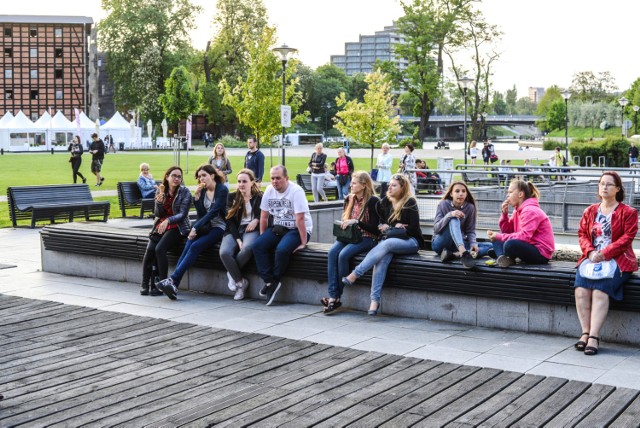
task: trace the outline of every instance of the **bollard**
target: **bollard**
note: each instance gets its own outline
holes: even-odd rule
[[[53,156],[54,152],[54,148],[51,148],[51,153]]]
[[[0,155],[4,155],[4,149],[2,148],[0,148]]]

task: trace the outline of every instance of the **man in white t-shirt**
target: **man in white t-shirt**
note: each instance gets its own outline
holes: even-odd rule
[[[260,223],[260,235],[256,240],[253,247],[253,252],[258,272],[265,284],[260,291],[260,296],[267,296],[267,306],[272,304],[281,286],[280,280],[287,268],[292,254],[306,246],[312,230],[312,220],[310,215],[308,202],[304,191],[297,183],[290,182],[286,168],[281,165],[271,167],[270,174],[271,184],[267,187],[262,197]],[[272,221],[270,226],[270,217]]]

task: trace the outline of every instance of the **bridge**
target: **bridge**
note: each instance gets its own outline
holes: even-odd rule
[[[432,130],[428,133],[431,137],[447,139],[461,139],[463,124],[464,126],[464,115],[434,115],[429,117],[429,126]],[[484,118],[485,127],[490,126],[534,126],[535,122],[545,118],[534,115],[489,115]],[[415,124],[419,124],[420,118],[413,116],[406,116],[400,115],[400,122],[411,122]],[[470,126],[471,121],[471,117],[467,115],[467,126]]]

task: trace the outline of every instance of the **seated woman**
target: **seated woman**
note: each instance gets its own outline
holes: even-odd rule
[[[328,288],[329,298],[322,299],[325,314],[329,315],[342,306],[340,299],[343,291],[343,285],[340,279],[349,273],[349,262],[355,255],[366,252],[375,246],[379,235],[378,225],[379,217],[376,207],[380,200],[375,194],[373,183],[369,174],[364,171],[357,171],[352,174],[351,186],[351,193],[345,198],[341,226],[345,230],[348,226],[357,227],[363,236],[359,242],[343,242],[337,239],[328,253]]]
[[[502,204],[502,213],[499,222],[500,232],[487,231],[488,238],[492,241],[495,252],[498,257],[497,262],[498,266],[505,268],[515,264],[517,257],[527,264],[546,264],[551,258],[555,249],[554,235],[550,221],[545,212],[540,208],[538,199],[540,195],[538,190],[533,183],[515,179],[509,185],[507,198]],[[510,219],[508,215],[509,205],[515,209]]]
[[[421,169],[426,171],[417,171],[416,174],[418,186],[425,185],[426,189],[430,192],[437,194],[442,194],[443,187],[442,182],[438,174],[428,171],[428,167],[425,161],[417,158],[416,163],[416,168]]]
[[[602,202],[591,205],[585,210],[579,225],[578,237],[582,254],[579,260],[574,284],[576,308],[582,331],[581,339],[574,345],[576,350],[583,351],[585,355],[597,355],[600,338],[600,332],[608,313],[609,299],[623,300],[623,285],[633,273],[638,270],[638,263],[632,247],[638,228],[638,213],[635,209],[624,204],[624,189],[619,175],[611,170],[603,173],[599,180],[598,195]],[[587,341],[582,340],[586,335]]]
[[[156,183],[153,177],[149,171],[151,169],[147,163],[141,163],[139,168],[140,170],[140,174],[137,183],[142,195],[142,198],[146,199],[151,198],[155,195],[157,187]]]
[[[237,191],[228,195],[228,212],[226,218],[227,230],[222,240],[219,253],[220,258],[226,269],[229,280],[228,286],[231,291],[235,291],[234,300],[243,300],[249,286],[248,280],[242,276],[242,269],[251,258],[253,244],[259,235],[260,204],[262,199],[262,192],[257,182],[253,170],[244,168],[237,175]]]
[[[194,194],[195,206],[198,218],[191,229],[187,237],[188,239],[184,249],[171,276],[157,283],[156,287],[172,300],[177,299],[177,289],[183,276],[196,259],[198,255],[221,240],[226,228],[226,221],[228,189],[225,185],[225,178],[222,172],[209,164],[204,164],[197,169],[195,175],[199,184]]]
[[[331,173],[329,169],[327,164],[325,164],[324,186],[325,188],[330,187],[337,187],[337,181],[335,175]]]
[[[381,292],[386,277],[387,269],[395,254],[410,254],[417,253],[424,243],[420,226],[419,212],[416,199],[412,195],[410,181],[405,175],[395,174],[391,178],[386,196],[380,202],[377,207],[378,214],[382,223],[378,227],[384,239],[370,251],[362,262],[347,276],[341,279],[344,285],[350,285],[372,268],[373,272],[371,291],[371,300],[368,314],[373,316],[377,315],[380,305]],[[394,232],[398,232],[398,236],[384,238]]]
[[[438,205],[434,222],[433,231],[432,250],[441,256],[441,261],[445,263],[460,257],[464,268],[474,268],[475,262],[470,251],[476,252],[476,257],[482,257],[493,252],[491,243],[477,243],[475,230],[477,217],[476,201],[465,182],[461,181],[456,181],[451,183],[447,191]]]
[[[155,198],[154,216],[155,216],[154,224],[143,259],[143,275],[140,295],[162,295],[157,288],[150,285],[154,265],[158,267],[157,274],[159,280],[167,279],[168,267],[167,251],[176,247],[181,239],[189,234],[190,224],[188,214],[192,201],[191,193],[183,184],[183,170],[177,166],[172,166],[164,174],[163,182],[158,187]]]

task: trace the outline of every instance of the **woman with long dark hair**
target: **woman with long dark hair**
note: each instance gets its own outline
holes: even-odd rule
[[[154,213],[155,219],[143,260],[143,275],[140,294],[145,295],[159,295],[163,294],[153,285],[150,286],[152,273],[154,264],[158,267],[157,275],[159,280],[164,280],[168,273],[168,266],[167,251],[177,246],[181,238],[188,235],[190,228],[188,212],[192,202],[191,192],[183,184],[183,170],[178,166],[172,166],[165,172],[163,180],[156,191]]]
[[[208,164],[203,164],[196,170],[195,176],[199,183],[194,195],[195,207],[199,218],[193,225],[188,235],[185,247],[177,263],[175,271],[167,278],[157,283],[156,287],[172,300],[177,299],[177,290],[183,276],[199,255],[205,250],[210,248],[221,240],[226,228],[226,206],[228,190],[224,184],[225,178],[221,171]]]
[[[69,161],[72,167],[73,181],[76,185],[78,176],[82,179],[82,183],[86,183],[86,178],[79,171],[82,161],[83,147],[79,136],[75,135],[72,140],[68,147],[68,152],[69,150],[71,156]]]
[[[243,300],[249,286],[249,282],[242,274],[242,269],[252,257],[253,244],[259,235],[260,206],[262,198],[262,192],[257,182],[253,171],[245,168],[240,170],[237,176],[237,191],[228,195],[228,210],[226,218],[227,230],[222,240],[219,253],[222,262],[227,270],[227,275],[229,279],[228,288],[235,292],[234,300]]]

